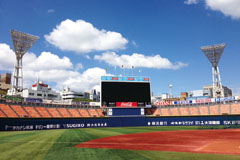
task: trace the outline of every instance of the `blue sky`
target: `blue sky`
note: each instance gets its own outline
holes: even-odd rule
[[[120,65],[124,65],[126,75],[132,75],[131,66],[135,66],[133,72],[136,77],[142,75],[151,77],[151,88],[155,95],[169,91],[169,84],[173,84],[173,96],[179,96],[180,92],[201,89],[203,85],[212,84],[212,75],[211,65],[200,49],[201,46],[227,43],[219,65],[223,85],[227,86],[232,89],[235,95],[240,95],[240,75],[238,75],[240,54],[240,4],[238,0],[227,1],[219,0],[107,0],[53,0],[49,1],[31,0],[20,1],[16,0],[0,0],[0,73],[13,72],[14,58],[13,47],[9,29],[13,29],[39,36],[40,38],[24,57],[24,87],[28,87],[38,77],[59,91],[64,86],[69,86],[74,90],[89,90],[93,88],[99,88],[100,76],[105,75],[123,74],[124,72]],[[108,68],[107,74],[104,68]]]

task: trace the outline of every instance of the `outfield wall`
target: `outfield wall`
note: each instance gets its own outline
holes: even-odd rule
[[[35,130],[58,129],[86,128],[91,128],[114,127],[124,127],[147,126],[204,126],[211,126],[228,125],[226,126],[233,125],[240,125],[240,115],[233,115],[229,116],[213,116],[179,117],[146,117],[142,116],[134,117],[117,117],[95,118],[78,118],[64,119],[56,118],[52,119],[32,118],[0,118],[0,131],[12,131]]]

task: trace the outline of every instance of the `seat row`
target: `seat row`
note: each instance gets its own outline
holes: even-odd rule
[[[206,115],[233,115],[240,114],[240,103],[235,103],[237,104],[228,104],[214,105],[196,106],[192,106],[188,107],[184,106],[172,107],[164,107],[152,109],[146,109],[146,115],[163,116],[187,116]]]
[[[68,118],[73,117],[100,117],[104,116],[102,109],[92,109],[72,108],[68,108],[58,107],[54,108],[50,107],[32,106],[10,105],[4,104],[0,104],[0,117],[21,117],[46,118],[57,118],[64,117]]]

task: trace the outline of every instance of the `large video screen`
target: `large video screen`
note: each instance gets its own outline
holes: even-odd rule
[[[133,107],[150,105],[151,101],[150,84],[150,82],[106,82],[102,81],[101,88],[101,98],[102,106],[113,107],[117,106],[118,107]],[[125,103],[128,102],[130,103]]]

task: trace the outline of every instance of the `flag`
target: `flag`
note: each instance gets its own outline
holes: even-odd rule
[[[132,66],[132,70],[134,67],[135,66]]]
[[[122,65],[122,68],[124,68],[124,65]]]
[[[108,68],[104,69],[107,71],[108,71]]]

